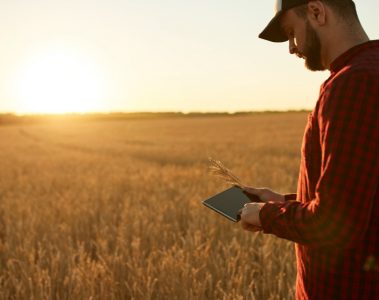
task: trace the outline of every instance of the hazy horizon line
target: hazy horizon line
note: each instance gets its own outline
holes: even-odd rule
[[[17,125],[38,124],[60,122],[82,122],[105,121],[125,121],[138,120],[159,119],[182,118],[221,117],[229,117],[248,116],[270,114],[302,113],[305,113],[311,110],[291,110],[281,111],[277,110],[255,111],[223,112],[190,112],[186,113],[182,112],[129,112],[93,113],[77,113],[55,114],[38,114],[18,115],[10,113],[0,113],[0,125]]]
[[[147,111],[143,110],[139,111],[111,111],[77,112],[51,113],[28,113],[6,112],[0,112],[0,116],[28,117],[32,117],[55,116],[77,116],[116,115],[136,115],[140,114],[142,115],[146,114],[153,115],[192,115],[196,114],[205,115],[234,115],[239,114],[262,113],[269,113],[304,112],[311,111],[311,109],[305,108],[299,109],[273,109],[251,110],[222,111],[211,111],[213,110],[205,111],[200,110],[186,111],[178,111],[174,110],[160,111]]]

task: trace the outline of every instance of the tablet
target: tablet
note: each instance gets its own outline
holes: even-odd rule
[[[240,221],[239,210],[243,208],[246,203],[254,202],[259,202],[259,198],[257,196],[251,195],[250,198],[245,194],[241,188],[235,186],[228,189],[202,202],[206,206],[210,208],[232,221],[236,222]]]

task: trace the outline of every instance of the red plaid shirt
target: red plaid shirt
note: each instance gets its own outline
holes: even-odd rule
[[[309,116],[303,140],[300,170],[297,193],[293,199],[287,196],[284,203],[269,202],[262,207],[260,214],[263,231],[296,242],[297,270],[296,295],[298,299],[379,299],[379,41],[371,41],[352,48],[335,60],[331,66],[331,76],[321,87],[319,99],[314,110]]]

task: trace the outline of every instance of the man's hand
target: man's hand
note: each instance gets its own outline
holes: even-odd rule
[[[244,208],[240,210],[241,221],[241,225],[244,230],[252,231],[253,232],[260,231],[262,230],[259,216],[260,209],[266,204],[264,203],[256,203],[252,202],[254,203],[249,203],[245,204]]]
[[[259,197],[259,199],[263,202],[273,201],[274,202],[284,202],[285,200],[284,195],[274,192],[272,190],[265,188],[244,187],[243,190],[248,197],[253,194],[252,199],[254,195]]]
[[[243,190],[246,195],[253,201],[256,201],[257,196],[261,202],[254,202],[245,204],[244,208],[240,210],[241,220],[241,225],[244,230],[255,232],[262,230],[259,215],[260,210],[265,204],[265,203],[270,201],[275,202],[284,202],[285,200],[284,196],[271,190],[266,188],[262,188],[244,187]]]

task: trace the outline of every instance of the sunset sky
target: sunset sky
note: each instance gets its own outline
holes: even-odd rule
[[[220,111],[310,109],[316,104],[320,83],[328,77],[328,72],[314,73],[305,70],[303,61],[288,54],[288,45],[271,43],[258,39],[257,36],[273,15],[274,0],[240,0],[83,0],[2,0],[0,4],[0,112],[29,113],[101,112],[122,111]],[[356,0],[361,21],[371,39],[379,38],[379,0]]]

